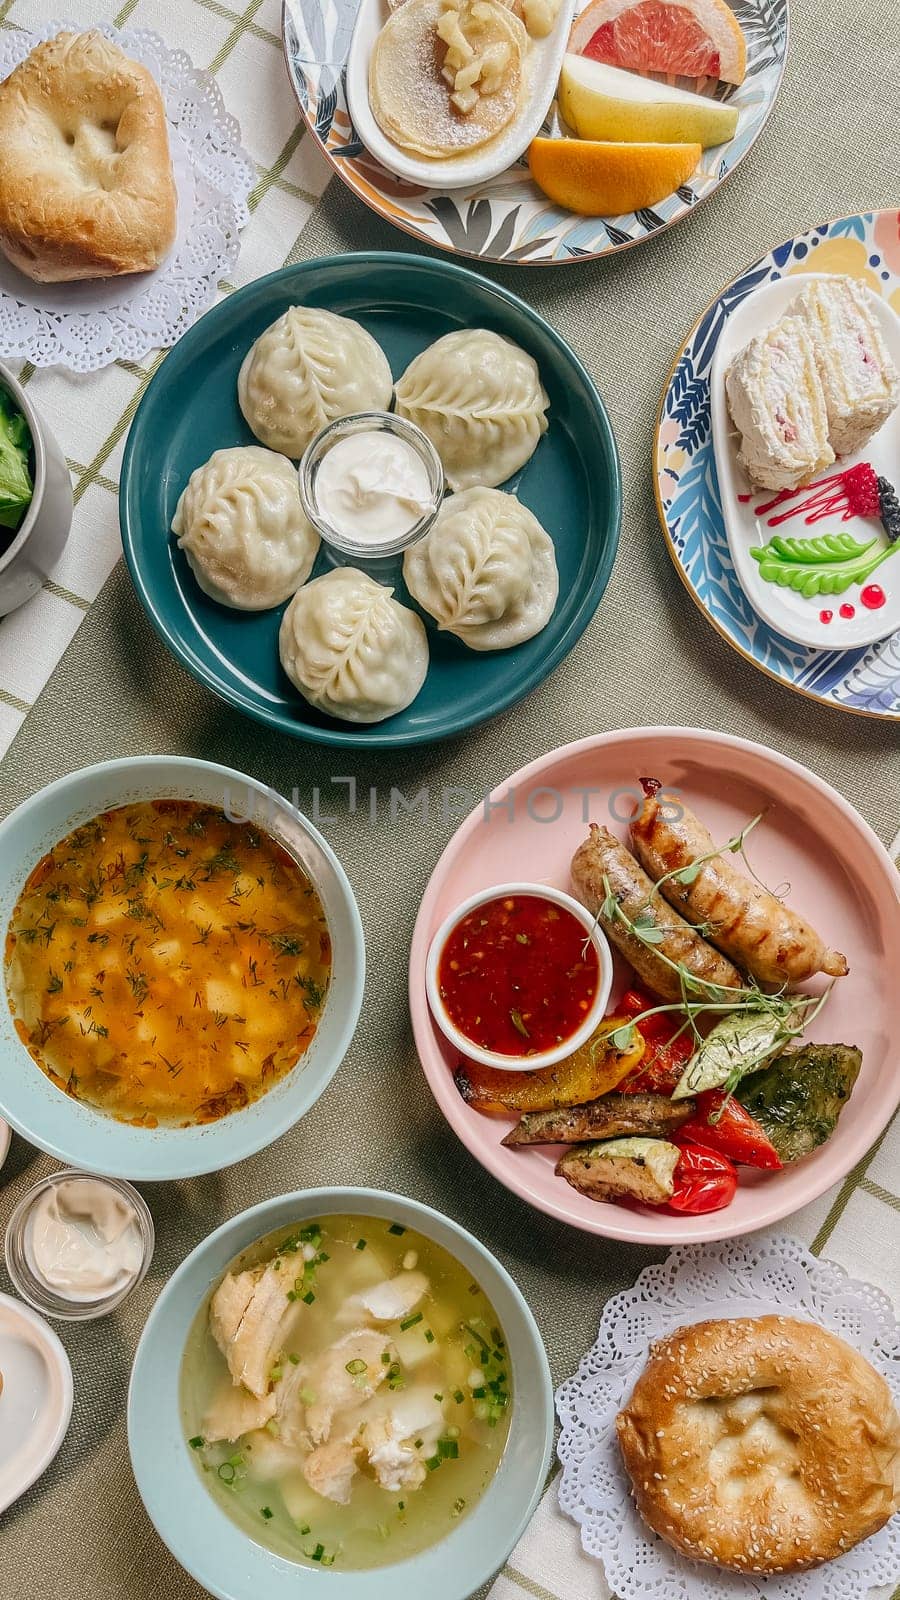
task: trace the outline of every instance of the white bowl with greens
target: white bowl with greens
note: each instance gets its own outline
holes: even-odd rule
[[[496,1259],[461,1226],[417,1201],[369,1189],[333,1187],[272,1198],[226,1223],[195,1249],[169,1281],[148,1319],[134,1362],[128,1401],[129,1448],[139,1493],[160,1535],[183,1567],[218,1600],[294,1600],[319,1583],[332,1600],[387,1600],[399,1593],[428,1595],[429,1600],[465,1600],[502,1565],[539,1504],[550,1461],[554,1421],[551,1377],[540,1333],[520,1291]]]
[[[0,363],[0,616],[7,615],[38,592],[60,558],[71,528],[73,505],[71,482],[62,450],[32,404],[26,390],[4,364]]]

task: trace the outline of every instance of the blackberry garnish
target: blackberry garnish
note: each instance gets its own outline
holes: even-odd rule
[[[885,476],[878,476],[877,481],[879,504],[879,515],[889,540],[892,544],[900,538],[900,500],[893,486]]]

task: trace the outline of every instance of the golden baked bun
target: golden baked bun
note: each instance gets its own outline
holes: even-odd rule
[[[619,1442],[639,1510],[652,1529],[690,1559],[742,1572],[763,1574],[802,1570],[835,1558],[880,1529],[900,1505],[900,1424],[888,1386],[861,1355],[831,1333],[815,1325],[778,1315],[706,1322],[680,1329],[654,1345],[629,1402],[616,1418]]]
[[[36,281],[54,282],[146,271],[157,267],[175,240],[176,200],[163,98],[152,74],[97,31],[80,34],[62,33],[36,47],[0,86],[0,248],[21,271]]]

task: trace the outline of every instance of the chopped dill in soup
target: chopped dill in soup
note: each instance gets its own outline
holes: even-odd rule
[[[359,1570],[401,1561],[437,1543],[476,1504],[497,1470],[509,1430],[511,1375],[505,1340],[490,1302],[463,1266],[437,1244],[393,1222],[357,1216],[330,1216],[270,1235],[237,1258],[202,1307],[189,1336],[182,1369],[181,1398],[185,1438],[212,1494],[249,1536],[289,1560]]]
[[[249,1104],[289,1072],[314,1040],[331,970],[331,942],[319,895],[298,863],[276,840],[251,824],[230,820],[220,808],[192,801],[160,799],[121,806],[89,820],[57,843],[32,871],[13,910],[6,937],[6,989],[17,1032],[33,1059],[56,1085],[75,1098],[131,1123],[147,1126],[209,1122]]]

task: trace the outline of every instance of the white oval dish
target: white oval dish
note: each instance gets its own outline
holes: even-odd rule
[[[345,69],[347,105],[357,134],[370,153],[389,171],[410,182],[446,191],[480,184],[498,176],[518,160],[539,131],[553,101],[575,11],[577,0],[563,0],[552,31],[544,39],[531,39],[527,63],[529,82],[524,106],[511,123],[483,147],[466,156],[444,159],[415,158],[384,135],[371,109],[369,94],[369,66],[375,42],[389,15],[385,0],[361,0]]]
[[[468,897],[444,920],[431,941],[425,968],[425,985],[432,1016],[449,1042],[467,1058],[498,1070],[534,1071],[551,1066],[569,1057],[590,1038],[604,1016],[613,980],[612,954],[604,933],[595,919],[580,902],[564,891],[544,883],[510,882],[491,886]],[[570,912],[585,930],[585,938],[593,944],[598,957],[599,981],[593,1003],[578,1029],[559,1045],[530,1055],[510,1056],[481,1047],[456,1027],[443,1004],[438,979],[439,960],[448,939],[461,920],[478,907],[507,896],[529,896],[548,900]]]
[[[2,1168],[7,1156],[9,1150],[11,1139],[11,1130],[8,1124],[0,1118],[0,1168]]]
[[[24,1493],[46,1469],[59,1449],[69,1425],[73,1401],[73,1381],[69,1359],[58,1337],[37,1313],[10,1296],[0,1293],[0,1369],[3,1375],[3,1388],[0,1394],[0,1514]]]
[[[822,273],[792,274],[762,286],[742,300],[728,316],[720,334],[710,370],[710,390],[712,435],[723,517],[735,571],[750,604],[763,620],[788,639],[817,649],[848,650],[875,643],[900,629],[900,549],[872,575],[885,592],[886,602],[879,610],[866,610],[859,602],[859,590],[855,585],[842,594],[807,597],[763,580],[750,551],[763,545],[776,530],[791,536],[816,536],[842,529],[864,538],[875,534],[877,524],[856,519],[845,524],[836,516],[807,527],[802,519],[775,530],[755,514],[754,506],[773,500],[775,491],[753,488],[738,460],[738,439],[728,412],[725,393],[725,375],[733,360],[755,334],[774,323],[810,279],[830,276]],[[869,461],[877,472],[895,483],[900,452],[900,408],[858,454],[844,458],[818,475],[820,479],[861,461]],[[885,300],[872,296],[872,307],[893,362],[900,368],[900,320]],[[849,619],[839,616],[844,602],[854,605],[855,615]],[[821,610],[831,610],[834,619],[826,624],[819,619]],[[739,496],[749,494],[750,499],[742,503]]]

